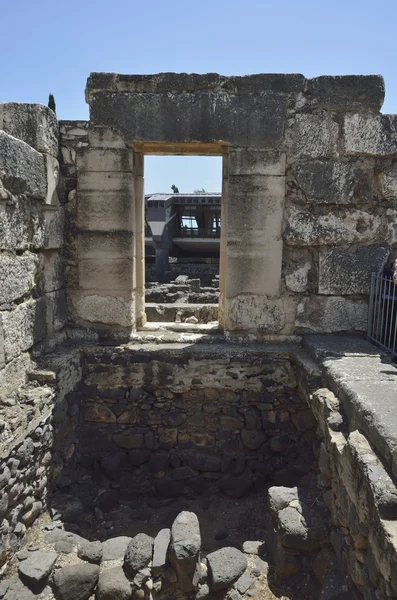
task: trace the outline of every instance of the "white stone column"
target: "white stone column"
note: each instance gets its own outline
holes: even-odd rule
[[[226,267],[224,278],[223,325],[226,331],[235,331],[259,333],[277,333],[283,328],[285,321],[284,309],[280,296],[280,289],[282,262],[282,227],[285,190],[285,156],[277,152],[238,148],[230,148],[229,155],[227,208],[222,215],[222,225],[225,229],[224,263]]]

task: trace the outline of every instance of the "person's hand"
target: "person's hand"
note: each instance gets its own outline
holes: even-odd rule
[[[396,259],[393,265],[393,281],[396,286],[397,284],[397,259]]]

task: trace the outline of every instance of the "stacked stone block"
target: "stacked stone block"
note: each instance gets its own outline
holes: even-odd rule
[[[383,78],[376,76],[319,77],[308,81],[301,75],[256,75],[245,77],[224,77],[214,74],[203,75],[169,74],[142,76],[93,73],[87,82],[87,100],[90,105],[90,130],[108,139],[114,136],[140,151],[158,154],[186,153],[221,154],[224,160],[220,281],[220,322],[226,331],[262,335],[323,331],[365,331],[371,271],[380,271],[395,243],[395,157],[397,153],[396,120],[394,116],[379,114],[384,96]]]
[[[45,507],[49,480],[54,467],[52,454],[55,406],[61,396],[55,373],[38,369],[34,355],[61,331],[66,321],[66,294],[63,281],[62,253],[63,241],[64,213],[58,198],[59,173],[58,154],[58,124],[55,114],[45,106],[17,103],[1,103],[0,108],[0,470],[1,506],[0,513],[2,540],[0,548],[0,566],[18,546],[26,530]],[[65,458],[67,444],[60,454]],[[59,441],[65,440],[61,434]]]
[[[315,421],[298,395],[293,368],[289,360],[281,356],[255,354],[246,356],[237,350],[227,351],[223,359],[216,357],[216,350],[204,349],[192,354],[175,350],[164,352],[160,350],[89,353],[86,359],[82,404],[81,442],[79,448],[81,462],[102,470],[105,481],[111,472],[106,457],[113,457],[114,474],[133,473],[124,479],[129,482],[123,493],[134,490],[143,470],[147,473],[149,487],[139,490],[144,494],[151,489],[161,497],[176,496],[213,485],[231,496],[238,497],[268,481],[284,484],[310,480],[314,463],[312,444],[315,438]]]

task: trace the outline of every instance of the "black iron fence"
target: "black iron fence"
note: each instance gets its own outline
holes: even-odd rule
[[[397,356],[397,286],[390,277],[386,276],[382,273],[372,273],[371,284],[370,299],[368,317],[368,339],[380,347],[389,352],[395,357]]]

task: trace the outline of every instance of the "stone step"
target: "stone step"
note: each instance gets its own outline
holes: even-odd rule
[[[217,321],[207,323],[202,323],[196,324],[172,322],[149,322],[139,330],[139,333],[148,333],[170,331],[178,333],[212,333],[210,334],[218,333],[222,333],[222,329]]]
[[[198,331],[180,330],[181,331],[175,330],[159,329],[151,331],[150,329],[142,329],[134,334],[131,339],[132,344],[208,344],[212,345],[217,344],[224,344],[228,339],[221,333],[207,333]]]
[[[148,322],[166,322],[183,323],[194,317],[198,321],[191,320],[195,323],[206,324],[218,321],[218,304],[191,304],[175,303],[171,304],[161,303],[146,303],[145,309]]]

